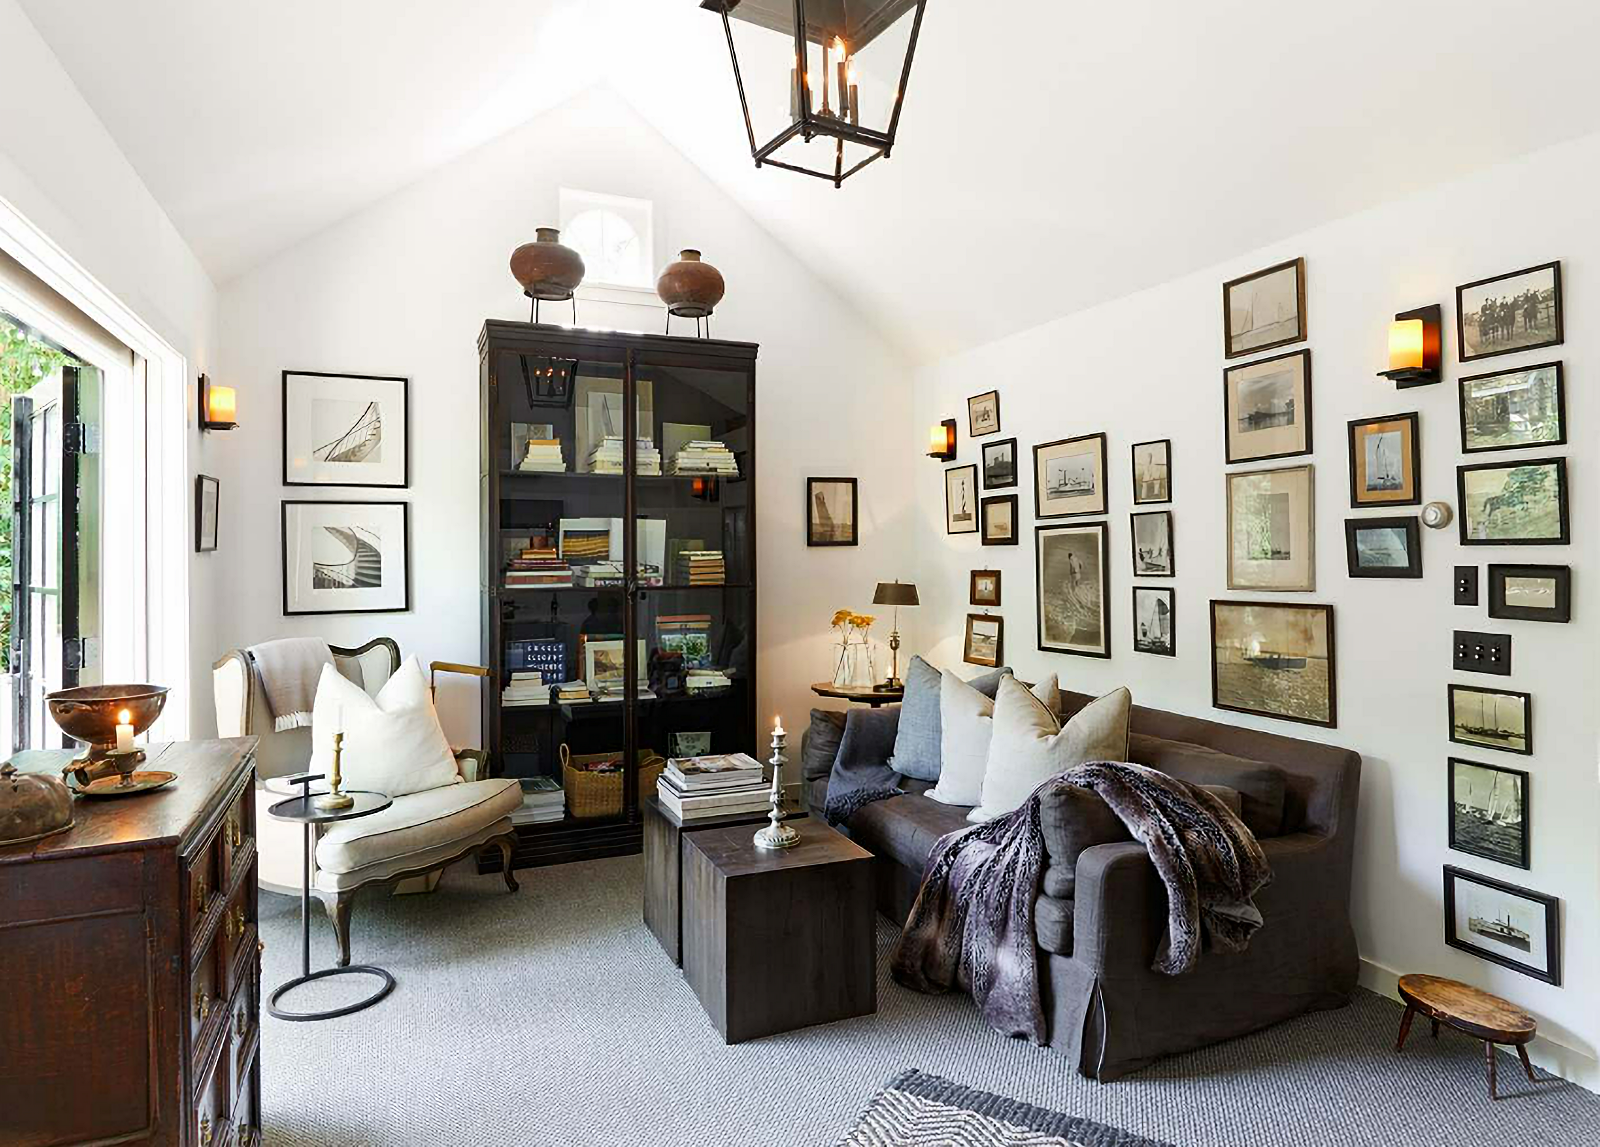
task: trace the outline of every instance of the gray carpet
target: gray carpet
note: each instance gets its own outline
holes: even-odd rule
[[[1350,1008],[1308,1016],[1247,1038],[1168,1060],[1125,1080],[1104,1086],[1081,1078],[1054,1052],[999,1036],[982,1025],[966,997],[926,997],[891,984],[885,973],[893,929],[881,921],[878,1014],[727,1048],[714,1032],[685,983],[640,921],[641,858],[634,857],[525,871],[519,895],[459,865],[434,896],[360,899],[355,908],[354,958],[389,968],[399,983],[391,997],[361,1014],[299,1025],[264,1017],[264,1120],[267,1143],[279,1147],[409,1144],[561,1147],[645,1144],[741,1147],[836,1144],[878,1090],[906,1068],[919,1068],[969,1086],[1188,1147],[1307,1147],[1600,1144],[1600,1097],[1559,1080],[1529,1085],[1512,1056],[1501,1059],[1502,1102],[1487,1101],[1480,1044],[1446,1033],[1435,1043],[1416,1030],[1403,1056],[1391,1054],[1400,1006],[1363,991]],[[266,991],[299,971],[298,900],[262,894]],[[327,1006],[351,990],[335,983],[294,992],[295,1007]],[[331,963],[331,934],[321,916],[313,918],[313,965]]]

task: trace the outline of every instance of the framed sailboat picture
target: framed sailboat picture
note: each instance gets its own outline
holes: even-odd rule
[[[1447,865],[1444,869],[1445,941],[1450,946],[1556,986],[1560,984],[1560,901],[1555,897]]]
[[[1171,468],[1171,439],[1164,439],[1138,443],[1132,445],[1133,499],[1135,504],[1158,504],[1172,501]]]
[[[1417,412],[1411,412],[1349,422],[1348,426],[1351,508],[1421,504],[1420,455]]]
[[[1225,355],[1229,359],[1304,340],[1307,336],[1304,258],[1296,258],[1223,283]]]
[[[407,378],[287,370],[283,372],[283,484],[287,486],[322,486],[402,488],[409,486],[409,382]]]
[[[1531,756],[1531,697],[1529,693],[1452,684],[1447,687],[1450,725],[1449,738],[1452,742]]]
[[[1211,668],[1213,705],[1218,708],[1327,727],[1336,727],[1336,669],[1332,605],[1257,601],[1215,600],[1211,601]]]
[[[1531,868],[1527,813],[1530,776],[1527,772],[1455,758],[1449,758],[1449,845],[1451,849],[1500,863],[1525,869]]]
[[[945,470],[947,533],[952,534],[975,533],[979,531],[979,501],[977,495],[977,465],[953,467]]]

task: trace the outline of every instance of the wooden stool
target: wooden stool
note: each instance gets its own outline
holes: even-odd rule
[[[1395,1049],[1397,1054],[1404,1047],[1415,1014],[1419,1011],[1430,1018],[1433,1038],[1437,1038],[1441,1022],[1484,1042],[1491,1100],[1498,1100],[1495,1045],[1514,1046],[1530,1081],[1537,1082],[1525,1045],[1536,1035],[1536,1022],[1533,1017],[1503,999],[1454,980],[1423,974],[1401,976],[1398,987],[1399,994],[1406,1006]]]

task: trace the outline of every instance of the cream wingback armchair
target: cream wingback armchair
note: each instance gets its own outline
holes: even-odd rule
[[[444,867],[493,847],[500,851],[507,889],[518,890],[511,866],[515,836],[510,814],[521,805],[521,790],[515,779],[483,779],[486,755],[477,750],[455,750],[459,779],[441,787],[397,797],[384,812],[329,827],[319,834],[312,859],[311,892],[323,903],[335,931],[341,968],[350,962],[350,915],[354,892],[363,887],[422,880],[430,887]],[[259,675],[246,650],[233,650],[213,665],[213,688],[220,737],[258,736],[256,815],[260,886],[270,891],[299,895],[303,876],[302,827],[267,815],[268,805],[304,792],[300,785],[287,785],[280,779],[307,771],[312,753],[311,729],[304,727],[278,732]],[[355,649],[330,647],[337,671],[373,697],[402,664],[397,643],[381,637]]]

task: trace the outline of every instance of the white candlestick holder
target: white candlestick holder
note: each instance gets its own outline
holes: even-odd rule
[[[783,821],[784,790],[782,776],[786,735],[779,725],[773,731],[771,746],[773,754],[771,758],[772,775],[769,799],[770,803],[769,824],[754,834],[754,843],[759,849],[780,850],[796,847],[800,840],[799,833]]]

